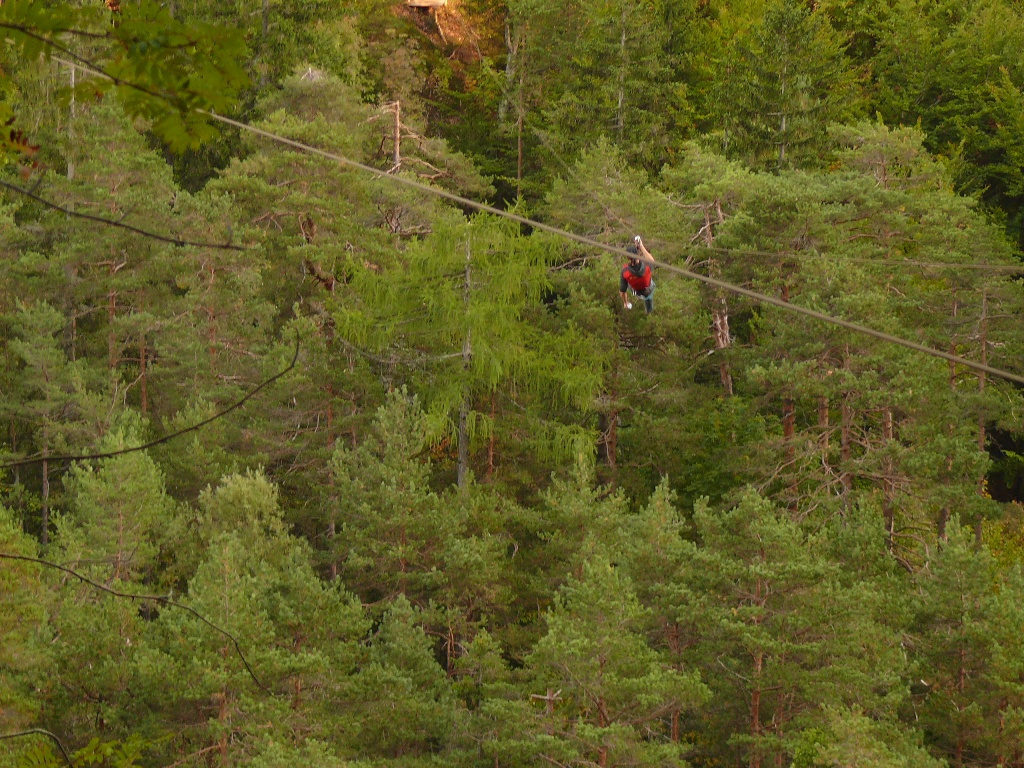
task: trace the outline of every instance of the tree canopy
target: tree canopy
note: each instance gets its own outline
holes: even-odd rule
[[[720,0],[456,0],[424,9],[400,1],[2,0],[0,21],[0,768],[70,766],[456,768],[687,766],[1024,767],[1024,388],[1024,239],[1022,11],[1019,2]],[[654,313],[626,310],[618,294],[626,247],[638,234],[654,260]],[[936,352],[895,345],[859,326]],[[840,321],[821,324],[794,307]]]

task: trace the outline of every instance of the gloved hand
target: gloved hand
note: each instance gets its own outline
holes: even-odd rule
[[[634,243],[638,245],[642,243],[641,237],[639,235],[635,235],[634,238]]]
[[[632,303],[628,302],[624,305],[626,310],[631,310],[633,306]]]

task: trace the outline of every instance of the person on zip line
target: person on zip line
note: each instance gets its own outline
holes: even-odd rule
[[[632,309],[632,304],[627,295],[627,290],[643,299],[646,313],[650,314],[653,310],[653,295],[655,287],[650,266],[638,257],[654,260],[638,234],[626,250],[632,255],[621,270],[619,290],[624,309]]]

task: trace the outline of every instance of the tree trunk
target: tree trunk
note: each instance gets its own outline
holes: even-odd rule
[[[731,337],[729,327],[729,309],[724,290],[714,290],[712,297],[712,308],[713,338],[716,351],[722,352],[731,346]],[[714,205],[717,215],[716,221],[712,222],[710,205],[704,207],[705,223],[703,231],[706,244],[709,248],[714,244],[713,226],[724,223],[724,216],[721,209],[720,201],[715,201]],[[727,360],[721,356],[719,367],[721,383],[727,395],[731,396],[733,392],[733,382],[729,365]],[[714,258],[709,257],[708,264],[708,274],[712,277],[720,277],[717,263]]]
[[[830,449],[829,432],[830,423],[829,400],[827,396],[822,395],[818,397],[818,426],[820,434],[819,444],[822,456],[822,463],[826,472],[826,476],[830,478],[832,474],[832,468],[829,453]],[[827,482],[831,485],[831,479]]]
[[[268,81],[268,58],[269,17],[270,11],[269,0],[263,0],[262,9],[262,13],[261,60],[260,87],[264,88]]]
[[[959,662],[956,688],[962,700],[966,685],[966,650],[962,645],[959,650]],[[962,768],[964,760],[965,741],[962,726],[958,725],[955,747],[955,764],[958,768]]]
[[[485,477],[485,482],[492,483],[495,466],[496,430],[495,428],[496,400],[495,393],[492,391],[490,399],[490,408],[491,428],[490,435],[488,439],[487,462],[487,467]]]
[[[852,474],[850,470],[852,434],[853,410],[851,406],[852,395],[851,391],[844,391],[841,396],[840,453],[841,470],[840,475],[844,496],[852,490]],[[849,346],[845,344],[843,365],[844,369],[849,370]]]
[[[17,455],[17,434],[13,418],[9,423],[9,436],[12,454]],[[15,464],[12,468],[13,484],[14,486],[20,485],[20,465]]]
[[[392,170],[398,169],[401,164],[401,131],[400,108],[400,100],[394,101],[394,129],[393,152],[393,163]]]
[[[148,379],[147,375],[148,351],[145,335],[142,335],[140,343],[140,356],[139,360],[140,366],[140,408],[143,416],[147,416],[149,411],[148,396]]]
[[[117,512],[117,545],[114,560],[114,565],[112,579],[116,581],[124,579],[126,562],[124,554],[126,549],[127,525],[124,509],[119,506]]]
[[[779,104],[780,110],[780,118],[778,170],[781,172],[785,163],[786,140],[785,135],[787,123],[787,117],[785,109],[785,92],[787,68],[784,64],[780,79],[780,100]]]
[[[67,336],[68,358],[71,362],[77,361],[77,329],[78,311],[69,297],[69,301],[65,305],[67,314],[70,319],[67,328]],[[78,279],[78,269],[77,265],[69,265],[69,274],[73,281]],[[69,209],[73,203],[68,203]]]
[[[471,396],[468,378],[472,355],[471,340],[471,330],[468,326],[471,285],[471,243],[467,236],[466,247],[466,261],[464,277],[464,303],[466,314],[467,327],[462,352],[464,376],[468,379],[464,382],[464,391],[459,418],[457,484],[460,488],[464,487],[468,477],[469,452],[468,420]]]
[[[760,651],[754,654],[754,687],[751,693],[750,715],[751,719],[751,734],[755,739],[761,734],[760,711],[760,706],[762,691],[759,686],[759,679],[763,669],[763,655]],[[762,760],[760,744],[756,743],[752,745],[749,768],[761,768]]]
[[[75,146],[74,128],[74,124],[76,108],[75,94],[76,78],[76,66],[70,65],[70,91],[69,116],[68,129],[69,149]],[[75,167],[71,151],[67,152],[67,179],[70,181],[75,179]]]
[[[524,108],[523,99],[523,77],[520,73],[520,82],[517,115],[517,164],[516,185],[517,197],[521,197],[522,193],[523,165],[524,158],[523,145]]]
[[[617,408],[619,369],[617,360],[613,360],[610,380],[609,401],[609,409],[600,411],[598,415],[598,427],[600,435],[598,443],[598,456],[603,458],[611,473],[611,483],[613,488],[617,480]]]
[[[108,294],[108,368],[112,369],[117,365],[116,354],[116,338],[114,328],[114,323],[116,316],[116,301],[117,295],[116,291],[112,289]],[[111,275],[115,274],[115,268],[111,267]]]
[[[48,446],[46,443],[46,436],[44,431],[44,443],[42,451],[43,457],[41,469],[42,469],[42,488],[41,511],[41,522],[42,526],[41,537],[41,543],[44,548],[48,546],[49,502],[50,491],[49,474],[49,462],[46,457],[49,455]]]
[[[332,489],[328,499],[331,516],[328,526],[327,534],[331,556],[329,566],[330,580],[338,579],[339,568],[335,550],[337,500],[333,490],[335,484],[333,471],[328,474],[328,486]],[[326,412],[327,426],[327,444],[329,449],[334,449],[336,438],[333,428],[334,424],[333,391],[329,385],[326,389],[328,399]]]
[[[786,461],[791,464],[795,459],[795,448],[794,444],[795,434],[795,405],[792,397],[787,396],[783,398],[783,415],[782,422]]]
[[[229,766],[228,753],[228,734],[230,730],[228,726],[228,692],[225,686],[221,688],[219,705],[218,720],[221,725],[222,733],[218,742],[218,750],[220,754],[221,762],[222,766]]]
[[[883,499],[882,503],[888,550],[892,552],[894,548],[894,523],[895,467],[891,456],[886,454],[882,464],[883,474]],[[893,413],[891,408],[885,407],[882,412],[882,425],[883,451],[888,451],[891,447],[894,438],[893,419]]]
[[[214,373],[216,369],[216,328],[215,321],[216,315],[213,303],[213,288],[215,281],[215,266],[207,264],[207,269],[209,273],[208,289],[210,302],[206,308],[208,328],[208,351],[211,373]]]
[[[983,288],[982,295],[981,316],[980,321],[981,361],[983,365],[988,365],[987,350],[987,290]],[[983,403],[979,403],[978,426],[978,451],[984,454],[986,450],[986,427]],[[982,471],[977,480],[976,491],[979,496],[984,496],[986,492],[986,476]],[[976,545],[981,547],[983,532],[982,523],[980,515],[976,522]],[[984,394],[986,383],[986,371],[979,371],[978,391],[980,396]]]
[[[625,75],[627,63],[626,44],[627,40],[626,31],[626,5],[623,3],[621,15],[620,58],[620,65],[618,75],[618,88],[615,126],[619,141],[622,142],[624,130]]]
[[[505,68],[505,87],[503,96],[498,107],[498,122],[504,124],[508,115],[511,99],[512,84],[517,81],[519,64],[518,53],[521,40],[521,36],[518,29],[513,37],[511,20],[506,19],[504,30],[504,36],[507,54]]]
[[[751,682],[752,688],[750,706],[750,723],[751,735],[755,741],[752,745],[750,760],[750,768],[761,768],[762,763],[761,746],[756,741],[762,731],[760,714],[762,693],[761,684],[761,679],[764,663],[764,653],[760,649],[753,653],[754,665]],[[755,605],[762,609],[765,601],[764,583],[759,575],[755,583]],[[754,625],[760,624],[760,618],[754,617]]]

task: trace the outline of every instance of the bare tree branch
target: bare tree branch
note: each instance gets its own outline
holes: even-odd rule
[[[73,217],[84,219],[127,230],[146,237],[178,246],[189,246],[240,251],[250,250],[246,247],[234,245],[227,243],[215,243],[185,240],[156,233],[132,226],[119,221],[72,210],[61,206],[37,195],[30,191],[4,181],[0,179],[0,186],[29,198],[49,208]]]
[[[72,576],[92,587],[114,596],[133,600],[143,600],[178,608],[189,613],[205,624],[231,641],[237,654],[249,675],[258,687],[271,696],[275,695],[268,687],[261,682],[252,669],[235,636],[207,619],[193,608],[172,600],[166,596],[137,594],[124,592],[107,587],[68,567],[45,560],[24,555],[0,552],[0,559],[14,560],[34,563],[57,570]]]
[[[291,371],[296,365],[300,347],[298,334],[296,334],[295,349],[293,356],[288,366],[261,383],[236,402],[210,417],[200,422],[139,446],[99,453],[75,455],[46,456],[40,455],[2,464],[0,464],[0,470],[7,469],[49,461],[79,461],[103,459],[148,449],[166,443],[183,435],[197,430],[219,419],[240,407],[262,390]]]
[[[56,735],[49,731],[41,728],[32,728],[26,730],[4,734],[0,734],[0,740],[10,739],[38,734],[50,738],[57,746],[69,768],[73,768],[73,764],[65,748],[60,740]]]

